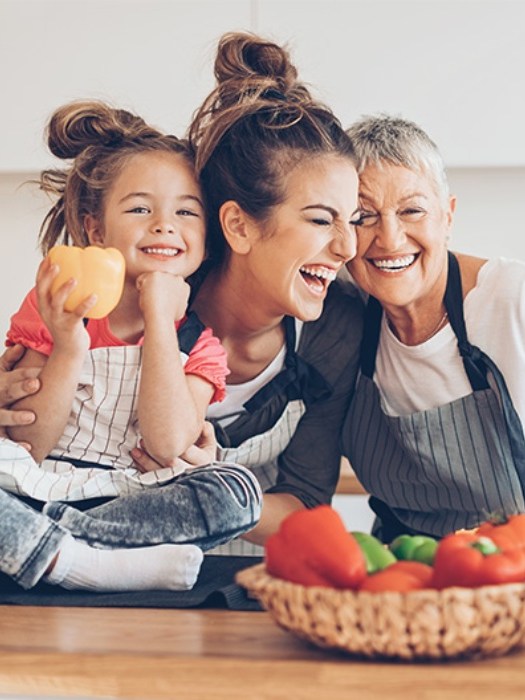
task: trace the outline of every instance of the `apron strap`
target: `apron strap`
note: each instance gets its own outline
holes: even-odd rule
[[[195,312],[189,312],[185,321],[177,332],[180,351],[188,356],[199,338],[205,329],[204,325]]]
[[[487,367],[484,359],[484,355],[477,347],[470,344],[467,337],[464,315],[461,275],[457,259],[449,250],[448,255],[448,269],[447,284],[444,298],[444,302],[450,323],[458,340],[458,348],[462,358],[465,370],[473,391],[482,390],[489,388],[487,377]]]
[[[307,404],[327,398],[332,394],[333,388],[320,372],[297,354],[296,347],[295,318],[287,316],[284,320],[286,352],[284,369],[269,382],[265,385],[251,398],[244,405],[244,409],[250,413],[254,413],[265,405],[273,395],[285,391],[289,401],[301,398]]]

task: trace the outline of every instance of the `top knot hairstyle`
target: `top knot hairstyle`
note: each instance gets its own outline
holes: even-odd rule
[[[193,165],[193,157],[188,143],[171,135],[167,135],[150,126],[141,118],[125,110],[114,108],[100,101],[77,101],[62,106],[53,113],[47,126],[46,135],[49,149],[57,158],[73,161],[67,168],[45,170],[40,174],[39,187],[57,201],[47,214],[41,228],[39,242],[44,255],[56,244],[73,244],[84,247],[90,244],[83,228],[84,217],[89,214],[101,219],[103,213],[104,197],[124,165],[130,157],[139,153],[153,151],[166,151],[181,154]]]
[[[305,85],[299,82],[297,72],[286,49],[250,33],[228,33],[219,40],[214,69],[217,85],[194,115],[189,131],[189,141],[196,155],[196,170],[201,182],[208,220],[208,254],[211,265],[223,264],[227,256],[227,246],[220,227],[219,210],[224,201],[235,200],[253,219],[262,220],[268,216],[271,208],[284,200],[284,176],[302,161],[316,156],[334,154],[354,160],[352,144],[335,115],[325,106],[315,100]]]

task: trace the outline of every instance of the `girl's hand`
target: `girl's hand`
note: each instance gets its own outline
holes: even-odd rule
[[[145,318],[151,315],[156,315],[161,318],[177,321],[184,317],[186,313],[190,291],[190,287],[184,278],[166,272],[156,271],[141,274],[137,279],[136,285],[140,295],[139,301],[142,312]]]
[[[83,319],[88,311],[94,306],[97,300],[96,295],[91,295],[80,303],[72,312],[65,311],[64,306],[66,300],[77,282],[72,278],[64,284],[52,295],[51,290],[51,285],[58,272],[58,266],[53,264],[47,258],[40,264],[37,274],[36,289],[39,311],[43,320],[52,336],[55,349],[71,352],[85,352],[89,346],[89,336],[83,324]]]
[[[197,467],[208,465],[214,461],[216,457],[217,444],[213,426],[210,422],[205,422],[203,426],[203,430],[195,444],[191,446],[179,457],[183,461]],[[164,466],[155,461],[146,451],[141,442],[141,447],[132,449],[130,453],[135,463],[136,468],[143,473],[160,469]]]

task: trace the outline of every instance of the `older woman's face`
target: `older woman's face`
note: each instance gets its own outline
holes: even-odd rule
[[[360,178],[359,193],[362,225],[357,228],[357,254],[346,266],[357,284],[366,292],[376,297],[383,305],[401,307],[420,302],[442,287],[446,278],[446,242],[452,222],[455,200],[451,198],[444,202],[433,179],[428,175],[402,167],[384,163],[382,167],[372,166],[366,167]]]

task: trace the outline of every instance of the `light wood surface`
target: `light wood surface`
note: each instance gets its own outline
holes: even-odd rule
[[[474,661],[423,663],[390,663],[356,660],[344,655],[311,646],[277,627],[267,613],[220,610],[177,610],[0,606],[0,697],[141,698],[148,699],[219,700],[347,700],[358,699],[473,700],[492,699],[512,700],[525,697],[525,648],[496,659]]]

